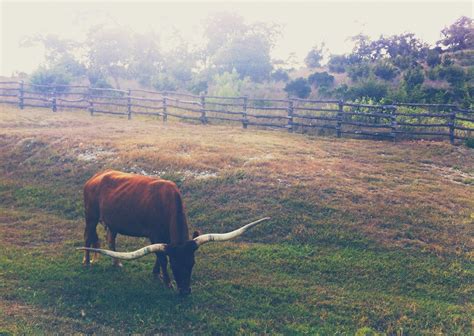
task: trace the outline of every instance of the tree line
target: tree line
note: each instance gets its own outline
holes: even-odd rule
[[[203,43],[194,45],[184,39],[178,31],[165,46],[156,32],[136,33],[125,27],[100,25],[90,28],[85,41],[80,42],[61,38],[53,35],[29,37],[22,43],[26,46],[37,44],[43,45],[46,52],[46,61],[30,75],[30,81],[36,84],[63,85],[80,80],[88,81],[88,85],[101,88],[114,87],[119,88],[123,80],[137,81],[141,86],[163,91],[187,91],[198,94],[205,93],[228,96],[237,95],[258,95],[262,98],[287,95],[301,98],[314,97],[377,102],[386,104],[392,101],[405,102],[454,103],[469,107],[473,107],[474,85],[474,31],[472,19],[463,16],[440,32],[441,39],[433,47],[411,33],[380,37],[374,40],[362,34],[351,37],[355,48],[349,53],[340,55],[330,54],[323,43],[310,49],[305,59],[307,76],[296,77],[297,70],[290,60],[272,60],[271,53],[281,34],[281,26],[267,23],[247,23],[238,14],[220,13],[208,18],[203,27]]]

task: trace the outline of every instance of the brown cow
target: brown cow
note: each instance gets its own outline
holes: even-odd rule
[[[169,257],[171,268],[180,293],[189,295],[192,269],[194,265],[194,253],[200,245],[212,241],[223,241],[237,237],[256,224],[270,218],[263,218],[234,231],[224,234],[213,234],[199,235],[196,231],[190,241],[189,237],[187,221],[180,192],[173,182],[157,178],[109,170],[97,174],[87,181],[84,188],[84,198],[86,226],[84,235],[85,247],[78,249],[85,250],[83,264],[90,265],[90,251],[96,252],[92,261],[97,258],[97,252],[114,258],[114,265],[121,266],[119,259],[135,259],[150,253],[156,253],[157,258],[153,270],[154,275],[160,274],[160,267],[163,280],[168,287],[172,287],[167,270],[167,257]],[[115,239],[117,234],[149,238],[152,244],[134,252],[115,252]],[[109,247],[112,251],[99,249],[100,245],[96,227],[100,220],[105,226],[107,231],[107,240]]]

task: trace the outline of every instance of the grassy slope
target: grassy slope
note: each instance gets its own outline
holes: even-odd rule
[[[466,148],[431,142],[397,143],[311,137],[268,131],[244,130],[220,126],[198,126],[181,123],[99,117],[89,118],[83,113],[57,113],[0,107],[0,332],[23,333],[169,333],[282,334],[352,333],[364,326],[383,333],[432,333],[465,334],[471,332],[473,266],[471,257],[474,211],[474,151]],[[207,245],[198,252],[191,298],[181,299],[151,278],[152,256],[126,264],[122,270],[111,269],[110,260],[103,260],[88,271],[80,266],[82,256],[73,249],[82,245],[82,185],[94,172],[105,168],[157,174],[177,182],[183,191],[190,223],[204,232],[227,230],[259,217],[270,215],[274,219],[235,242]],[[119,250],[140,247],[146,241],[119,236]]]

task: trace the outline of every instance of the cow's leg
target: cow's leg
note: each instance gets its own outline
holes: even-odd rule
[[[100,248],[100,242],[97,233],[96,229],[98,222],[98,218],[92,217],[86,217],[86,225],[84,235],[85,247],[89,247]],[[90,257],[90,251],[87,250],[84,252],[83,265],[89,266],[91,262]],[[96,262],[98,254],[95,252],[92,262]]]
[[[153,272],[154,276],[159,277],[161,278],[167,287],[172,288],[172,286],[170,278],[168,272],[168,268],[167,266],[168,262],[166,254],[161,252],[157,252],[156,255],[156,259],[155,264],[153,268]],[[161,240],[155,238],[151,238],[150,240],[152,244],[160,243],[163,241],[159,241]],[[161,275],[160,272],[160,268],[161,270]]]
[[[110,230],[108,226],[107,228],[107,240],[109,247],[112,251],[115,251],[116,249],[116,239],[117,233]],[[123,266],[119,259],[113,258],[113,265],[119,267],[123,267]]]
[[[153,270],[154,275],[159,275],[160,271],[160,267],[161,269],[161,277],[164,283],[168,288],[172,288],[172,284],[168,273],[168,262],[166,254],[162,253],[156,253],[157,258]]]

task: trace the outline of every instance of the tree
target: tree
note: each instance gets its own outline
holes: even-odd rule
[[[206,65],[217,70],[218,73],[231,72],[235,69],[242,79],[249,76],[253,81],[260,82],[269,78],[270,73],[273,67],[271,61],[270,52],[279,33],[278,26],[259,23],[250,24],[245,24],[242,18],[238,16],[230,14],[220,14],[209,19],[205,31],[208,42],[206,50]]]
[[[404,81],[404,84],[408,90],[412,90],[416,87],[421,85],[424,81],[424,76],[423,71],[421,67],[415,67],[417,68],[408,69],[410,70],[406,71],[403,77]]]
[[[474,48],[474,32],[473,21],[470,17],[462,16],[454,23],[450,26],[445,28],[441,31],[442,39],[437,42],[439,46],[444,46],[446,51],[455,51]]]
[[[361,79],[367,78],[370,74],[371,70],[370,66],[368,62],[363,62],[363,63],[352,65],[347,68],[347,72],[352,81],[357,81]]]
[[[105,79],[109,76],[113,78],[116,87],[120,89],[119,78],[127,78],[129,74],[128,70],[132,61],[133,57],[130,52],[133,48],[133,38],[129,30],[121,27],[107,28],[103,26],[96,26],[89,31],[87,40],[89,68],[92,72],[100,74]]]
[[[288,72],[286,70],[282,69],[277,69],[271,73],[271,79],[277,82],[281,81],[284,82],[288,82],[289,78]]]
[[[220,73],[225,72],[229,72],[235,69],[241,78],[249,77],[256,82],[260,82],[268,78],[273,67],[271,63],[270,52],[271,47],[265,36],[250,34],[233,38],[233,39],[219,49],[214,58],[214,63]]]
[[[127,69],[130,76],[138,80],[141,85],[148,86],[152,85],[153,81],[164,68],[164,56],[159,44],[159,36],[151,31],[150,33],[140,34],[134,34],[132,42],[131,58],[129,68]]]
[[[325,44],[323,43],[322,42],[320,46],[316,45],[309,51],[304,61],[308,68],[316,68],[321,66],[321,62],[324,56],[325,49],[324,51]]]
[[[379,62],[375,65],[373,70],[375,75],[376,76],[382,79],[389,81],[395,78],[396,77],[398,72],[396,67],[391,64],[390,62],[386,61],[382,61],[380,62]]]
[[[343,55],[331,55],[329,60],[328,63],[328,67],[331,72],[338,73],[344,73],[346,69],[346,68],[350,63],[350,62],[347,56]]]
[[[305,79],[301,77],[290,82],[286,85],[284,89],[288,94],[290,96],[295,96],[299,98],[306,98],[310,95],[311,91],[311,88],[308,83],[306,79]]]
[[[334,83],[334,76],[331,75],[326,72],[315,72],[308,77],[308,83],[316,87],[323,87],[327,88],[331,87]]]

